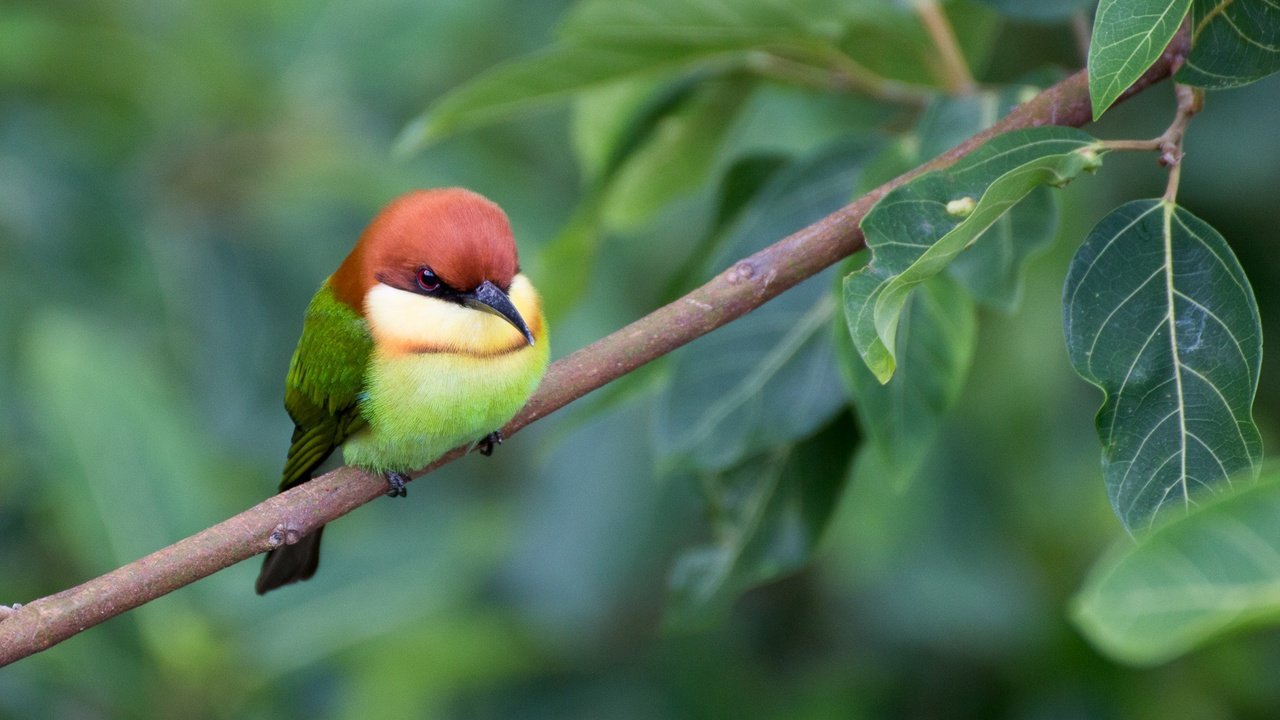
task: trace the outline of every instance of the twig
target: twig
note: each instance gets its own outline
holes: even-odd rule
[[[1083,126],[1091,117],[1086,75],[1081,72],[1038,94],[991,127],[936,158],[882,186],[823,219],[742,260],[682,298],[553,364],[537,394],[502,431],[508,435],[619,377],[747,313],[796,284],[865,246],[858,224],[876,201],[891,189],[924,172],[949,166],[999,132],[1045,124]],[[269,499],[217,525],[81,585],[25,604],[0,620],[0,666],[49,647],[99,623],[321,526],[385,494],[385,479],[344,467]],[[1164,55],[1123,97],[1131,95],[1167,77],[1186,50],[1185,34],[1180,34]],[[414,476],[419,476],[462,455],[458,448]]]
[[[976,90],[976,83],[961,50],[951,25],[940,5],[934,0],[919,0],[915,5],[916,12],[939,54],[942,67],[944,81],[948,92],[959,95],[970,94]]]
[[[1191,117],[1203,108],[1203,90],[1185,85],[1175,83],[1175,92],[1177,99],[1177,111],[1173,122],[1161,137],[1159,162],[1169,169],[1169,177],[1163,199],[1167,204],[1175,203],[1181,174],[1182,160],[1184,155],[1183,144],[1185,133]]]
[[[1158,162],[1169,170],[1169,176],[1163,200],[1169,204],[1175,201],[1180,179],[1181,163],[1183,156],[1183,141],[1190,119],[1203,108],[1203,91],[1186,85],[1175,84],[1175,94],[1177,101],[1177,107],[1174,118],[1161,135],[1148,140],[1109,140],[1100,142],[1100,147],[1109,151],[1159,151]]]

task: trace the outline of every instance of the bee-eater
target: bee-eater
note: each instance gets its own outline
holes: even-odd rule
[[[497,431],[524,405],[541,380],[548,360],[547,330],[536,289],[520,271],[513,235],[506,215],[496,204],[469,190],[451,188],[410,192],[394,200],[373,219],[351,252],[311,299],[286,380],[285,406],[295,425],[280,485],[281,492],[311,479],[339,447],[347,464],[386,476],[391,496],[404,496],[407,472],[421,468],[455,446],[479,442],[486,455],[501,438]],[[312,576],[318,565],[322,527],[295,543],[268,552],[255,587],[259,594]]]

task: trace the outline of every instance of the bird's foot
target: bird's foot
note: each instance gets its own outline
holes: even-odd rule
[[[501,430],[494,430],[478,443],[478,451],[485,456],[491,456],[495,448],[502,443],[504,439]]]
[[[407,497],[407,493],[406,484],[410,479],[407,475],[397,472],[392,471],[385,474],[388,485],[387,497]]]

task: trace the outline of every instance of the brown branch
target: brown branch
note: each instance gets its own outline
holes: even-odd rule
[[[1035,96],[990,128],[927,163],[883,185],[840,210],[737,263],[701,287],[624,328],[552,364],[539,391],[503,431],[509,435],[611,381],[747,313],[796,284],[865,246],[858,223],[875,202],[891,189],[924,172],[948,166],[996,134],[1015,129],[1049,124],[1081,126],[1091,118],[1086,76],[1082,71]],[[0,610],[0,665],[7,664],[51,646],[101,622],[278,545],[289,542],[377,498],[385,492],[385,479],[349,468],[341,468],[259,504],[204,531],[76,587],[22,605]],[[1168,77],[1181,61],[1187,47],[1184,33],[1146,75],[1126,93],[1126,97]],[[462,449],[451,452],[416,475],[420,475],[461,456]]]

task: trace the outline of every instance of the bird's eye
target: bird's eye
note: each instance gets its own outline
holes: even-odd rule
[[[431,269],[423,267],[417,272],[417,282],[420,288],[426,292],[434,292],[440,288],[441,283],[437,275]]]

